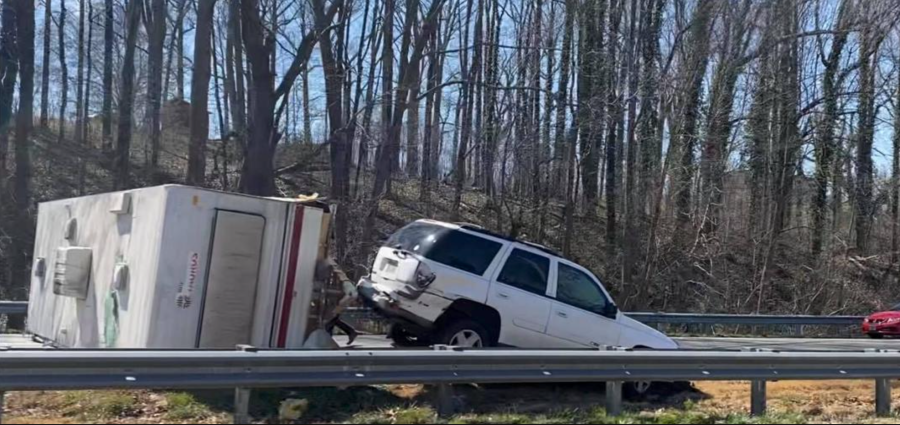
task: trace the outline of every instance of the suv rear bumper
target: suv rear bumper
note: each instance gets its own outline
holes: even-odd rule
[[[379,314],[392,322],[401,324],[409,331],[415,334],[424,335],[433,329],[434,324],[420,317],[405,310],[401,307],[400,302],[391,297],[391,295],[377,289],[371,280],[364,278],[360,280],[357,288],[359,297],[363,305],[374,310]]]

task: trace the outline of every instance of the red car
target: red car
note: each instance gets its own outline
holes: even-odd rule
[[[866,318],[863,324],[863,332],[872,338],[879,339],[888,336],[900,336],[900,305],[896,305],[888,311],[876,313]]]

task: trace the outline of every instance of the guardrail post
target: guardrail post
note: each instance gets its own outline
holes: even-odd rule
[[[249,412],[250,402],[252,391],[253,390],[246,388],[239,387],[235,389],[235,401],[233,422],[236,424],[249,424],[251,420]],[[244,352],[253,352],[257,349],[248,345],[238,345],[237,350]]]
[[[446,384],[442,383],[436,385],[436,409],[439,416],[443,418],[449,417],[456,413],[455,402],[455,397],[454,390],[451,384]],[[449,347],[444,345],[437,345],[432,348],[436,351],[445,351],[449,349]]]
[[[763,380],[755,380],[751,382],[751,416],[762,416],[766,414],[767,406],[767,382]]]
[[[623,387],[623,382],[619,381],[608,381],[606,384],[606,412],[608,417],[616,417],[622,415]]]
[[[244,388],[236,388],[235,393],[235,408],[233,420],[235,424],[249,424],[251,419],[249,413],[249,409],[251,394],[251,390]]]
[[[892,414],[891,397],[891,381],[888,379],[878,379],[876,382],[876,415],[879,417],[888,417]]]

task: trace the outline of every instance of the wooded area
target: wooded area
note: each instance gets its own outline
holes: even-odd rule
[[[174,181],[271,197],[319,192],[338,205],[335,226],[337,260],[360,274],[377,243],[406,220],[425,217],[474,222],[496,231],[553,247],[596,271],[630,309],[756,312],[849,313],[894,300],[900,272],[900,12],[892,0],[56,0],[2,0],[0,19],[0,298],[25,298],[37,201]]]

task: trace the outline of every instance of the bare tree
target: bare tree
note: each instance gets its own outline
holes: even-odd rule
[[[710,33],[715,11],[715,2],[711,0],[699,0],[696,6],[688,37],[684,61],[678,75],[679,90],[676,101],[676,112],[678,116],[674,124],[675,129],[673,134],[674,144],[681,154],[681,160],[676,187],[676,215],[678,219],[679,229],[682,236],[688,231],[691,220],[692,192],[694,172],[694,158],[697,143],[703,81],[708,66],[710,45]]]
[[[17,43],[17,27],[16,4],[11,1],[5,1],[0,6],[0,201],[6,200],[7,166],[7,153],[9,149],[9,125],[12,120],[12,104],[18,75],[19,55]],[[0,206],[6,205],[6,202],[0,202]]]
[[[104,63],[103,86],[102,127],[102,145],[106,151],[112,151],[112,130],[113,108],[113,60],[115,37],[114,4],[113,0],[105,0],[104,42]]]
[[[209,118],[208,105],[210,72],[211,40],[215,0],[200,0],[198,4],[197,24],[195,31],[193,68],[191,87],[191,110],[189,156],[186,180],[190,185],[205,186],[206,145],[209,135]]]
[[[158,172],[161,145],[162,125],[160,116],[163,93],[162,81],[163,75],[163,54],[166,30],[166,21],[167,17],[165,0],[152,0],[147,22],[149,42],[148,75],[146,125],[150,138],[150,156],[147,171],[150,177],[155,180]]]
[[[66,52],[66,46],[65,27],[67,16],[67,9],[65,1],[61,1],[59,18],[57,23],[58,35],[58,56],[60,65],[61,81],[61,101],[59,107],[58,141],[61,143],[65,138],[66,128],[66,113],[68,104],[69,79]]]
[[[41,91],[41,105],[40,126],[45,129],[49,127],[49,89],[50,71],[51,41],[52,37],[51,33],[52,15],[52,0],[44,0],[44,15],[43,38],[43,53],[42,68]]]
[[[874,9],[869,2],[865,2],[862,8],[864,23],[861,37],[860,62],[859,76],[860,80],[859,109],[859,131],[857,144],[856,175],[856,246],[863,253],[868,253],[871,247],[870,240],[874,210],[873,188],[874,184],[874,171],[872,158],[876,115],[875,102],[875,79],[876,69],[878,44],[875,31],[872,13]]]
[[[840,60],[849,36],[847,29],[848,25],[850,5],[848,0],[842,0],[840,4],[835,25],[836,32],[831,42],[831,49],[828,56],[822,58],[824,69],[822,80],[822,86],[824,102],[824,109],[817,130],[816,149],[815,154],[816,158],[816,193],[813,208],[812,252],[814,256],[820,255],[823,247],[824,231],[827,210],[828,192],[832,177],[833,163],[835,152],[835,127],[838,121],[838,95],[842,86],[839,75]]]
[[[118,115],[118,127],[115,168],[116,174],[114,185],[118,189],[125,189],[131,185],[130,172],[130,155],[132,136],[133,108],[134,98],[135,59],[138,35],[143,7],[141,0],[130,0],[126,6],[126,22],[125,49],[121,74],[122,82],[120,89]]]

